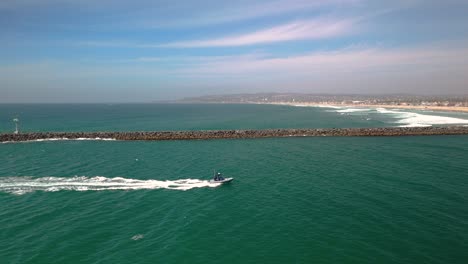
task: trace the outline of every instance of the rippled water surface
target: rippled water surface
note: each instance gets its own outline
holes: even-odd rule
[[[297,138],[150,142],[82,141],[39,142],[0,144],[0,263],[465,263],[468,258],[468,136],[439,136],[433,137],[353,138]],[[249,123],[250,117],[239,115],[239,122],[245,127],[258,127],[268,121],[283,126],[293,123],[347,125],[357,119],[356,127],[367,119],[323,110],[307,119],[309,108],[300,108],[296,121],[288,116],[294,116],[294,108],[280,111],[291,111],[283,121],[281,116]],[[222,186],[208,183],[213,168],[222,170],[227,176],[236,178],[232,183]],[[130,123],[125,124],[89,125],[90,130],[112,127],[125,129]],[[179,127],[190,127],[178,118]],[[220,122],[206,121],[206,128]],[[176,128],[167,120],[166,128]],[[45,124],[53,124],[44,116]],[[54,123],[51,127],[56,129],[60,126]],[[90,124],[86,118],[81,124]],[[231,119],[224,127],[232,125]],[[202,122],[194,126],[200,129]]]

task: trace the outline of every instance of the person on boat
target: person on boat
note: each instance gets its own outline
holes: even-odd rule
[[[217,181],[221,181],[225,179],[223,178],[221,173],[218,172],[215,177],[214,180]]]

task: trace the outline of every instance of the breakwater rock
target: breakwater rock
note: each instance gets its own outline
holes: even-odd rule
[[[468,135],[468,127],[452,126],[447,127],[399,127],[377,128],[342,128],[320,129],[276,129],[254,130],[217,130],[195,131],[156,131],[134,132],[38,132],[15,134],[0,134],[0,142],[31,141],[56,139],[57,140],[84,140],[88,139],[101,140],[193,140],[216,139],[234,139],[257,138],[280,137],[303,137],[326,136],[342,137],[345,136],[408,136],[431,135]]]

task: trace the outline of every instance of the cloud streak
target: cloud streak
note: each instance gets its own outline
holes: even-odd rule
[[[353,47],[331,51],[322,51],[287,57],[279,57],[264,53],[258,53],[224,56],[203,56],[161,57],[140,57],[133,59],[123,59],[119,61],[85,62],[72,64],[59,62],[46,62],[35,64],[0,66],[0,80],[13,79],[26,74],[26,79],[40,79],[70,77],[76,78],[123,76],[141,76],[154,77],[163,76],[173,78],[179,77],[199,79],[216,79],[228,76],[243,79],[247,84],[252,76],[263,76],[267,80],[272,81],[276,78],[289,78],[293,79],[297,76],[302,76],[311,81],[318,76],[340,76],[344,74],[350,74],[363,77],[377,73],[382,74],[399,72],[405,74],[437,72],[447,72],[459,79],[468,71],[468,63],[465,59],[468,55],[468,49],[464,47],[442,46],[434,47],[402,48],[392,49],[369,47]]]
[[[432,47],[428,48],[406,49],[359,48],[353,47],[341,50],[317,52],[295,56],[285,57],[252,56],[232,57],[227,60],[222,60],[203,62],[199,64],[197,68],[188,69],[193,73],[211,76],[226,75],[237,75],[264,74],[271,77],[271,72],[285,76],[303,75],[312,76],[326,73],[330,75],[336,75],[342,73],[354,73],[364,75],[368,73],[383,72],[393,72],[397,71],[410,73],[421,71],[453,71],[454,73],[468,71],[468,63],[464,59],[468,54],[468,48],[442,48]]]
[[[0,83],[4,84],[0,90],[4,96],[0,98],[0,102],[50,101],[52,95],[60,101],[90,101],[94,100],[121,101],[146,101],[157,98],[170,98],[197,95],[202,91],[206,93],[258,92],[265,91],[358,93],[362,92],[393,93],[401,92],[458,94],[466,91],[468,63],[465,59],[468,55],[466,45],[457,46],[439,46],[389,49],[380,47],[352,47],[340,50],[316,52],[288,57],[279,57],[263,53],[226,56],[190,56],[174,58],[140,57],[131,60],[72,63],[56,61],[46,61],[39,63],[0,66]],[[29,87],[44,87],[30,91]],[[133,89],[127,89],[130,84]]]
[[[326,39],[336,37],[344,36],[353,33],[356,29],[355,24],[359,19],[343,19],[317,18],[319,19],[297,21],[275,26],[273,27],[239,35],[219,37],[210,39],[198,40],[180,41],[163,44],[143,43],[137,43],[133,42],[116,40],[112,41],[81,41],[73,44],[80,46],[101,47],[141,48],[195,48],[218,47],[234,47],[276,43],[293,41]]]
[[[221,6],[217,6],[209,5],[205,7],[203,12],[198,12],[194,14],[189,14],[185,17],[181,17],[177,20],[165,21],[147,21],[141,24],[147,26],[156,28],[163,27],[198,26],[214,25],[239,21],[243,21],[265,17],[282,15],[304,11],[316,10],[322,8],[333,7],[337,8],[345,6],[348,7],[356,5],[364,0],[319,0],[315,1],[305,0],[277,0],[275,1],[249,1],[245,2],[239,1],[235,5],[224,7],[225,3]]]
[[[350,33],[352,30],[353,20],[341,20],[317,19],[315,20],[299,21],[277,26],[271,28],[235,36],[229,36],[218,38],[204,40],[184,41],[159,45],[156,47],[179,48],[189,48],[212,47],[223,47],[244,46],[260,44],[264,44],[281,42],[299,40],[321,39],[334,37]]]
[[[265,53],[253,53],[238,55],[214,56],[149,57],[139,57],[132,59],[127,59],[103,61],[83,61],[71,64],[67,62],[57,61],[45,61],[38,63],[10,65],[0,65],[0,77],[7,79],[15,74],[33,77],[38,73],[37,77],[45,73],[44,77],[51,75],[55,72],[70,76],[72,75],[84,77],[103,73],[103,76],[115,74],[120,75],[143,75],[160,74],[175,76],[200,76],[217,77],[221,75],[241,75],[247,78],[252,74],[264,74],[269,78],[275,78],[270,73],[277,73],[283,76],[291,76],[297,74],[313,75],[327,73],[331,75],[342,73],[364,74],[390,71],[412,72],[423,71],[443,71],[464,72],[468,71],[468,63],[465,58],[468,57],[468,50],[465,46],[441,45],[437,46],[408,48],[396,48],[392,49],[379,47],[353,47],[330,51],[321,51],[292,56],[280,57]],[[168,65],[176,66],[168,69]],[[61,77],[58,73],[56,77]]]
[[[211,0],[185,1],[149,0],[136,0],[132,1],[120,0],[102,0],[98,1],[88,0],[75,1],[71,0],[1,0],[0,5],[0,10],[17,10],[51,8],[72,8],[77,11],[84,10],[91,10],[98,13],[112,11],[117,19],[108,21],[111,25],[120,24],[125,27],[130,23],[133,27],[150,28],[170,28],[207,26],[255,19],[274,16],[285,15],[293,13],[331,8],[351,7],[364,0],[268,0],[241,0],[230,2]],[[123,18],[126,23],[121,23]]]

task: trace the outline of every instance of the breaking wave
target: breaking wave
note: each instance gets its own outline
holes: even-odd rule
[[[361,112],[365,112],[372,111],[372,109],[366,108],[346,108],[348,109],[336,110],[336,112],[342,113],[346,113]]]
[[[364,115],[366,116],[378,114],[382,114],[391,119],[390,122],[395,124],[400,127],[429,127],[435,125],[468,125],[468,119],[432,114],[435,112],[431,112],[431,114],[425,114],[392,109],[382,108],[355,108],[349,107],[345,108],[329,110],[329,112],[333,112],[340,113],[341,115],[354,113],[354,115]],[[368,116],[365,120],[372,120]],[[371,118],[373,119],[378,119],[378,115],[377,118]]]
[[[449,125],[464,124],[468,124],[468,120],[459,118],[443,116],[433,115],[428,115],[412,112],[394,111],[382,108],[375,109],[380,113],[385,114],[389,114],[393,117],[399,119],[394,123],[400,124],[400,127],[428,127],[434,125]]]
[[[332,105],[320,104],[310,104],[306,103],[302,104],[300,103],[296,103],[298,104],[293,104],[293,106],[298,107],[313,107],[324,108],[341,109],[342,107]]]
[[[221,183],[211,183],[207,180],[191,179],[168,180],[164,181],[154,180],[147,180],[129,179],[120,177],[110,178],[100,176],[92,177],[81,176],[69,177],[45,177],[37,178],[26,176],[21,177],[0,177],[0,192],[10,193],[20,195],[31,192],[40,191],[50,192],[63,191],[95,191],[118,190],[132,190],[155,189],[166,189],[187,191],[194,188],[211,187],[217,187]]]

